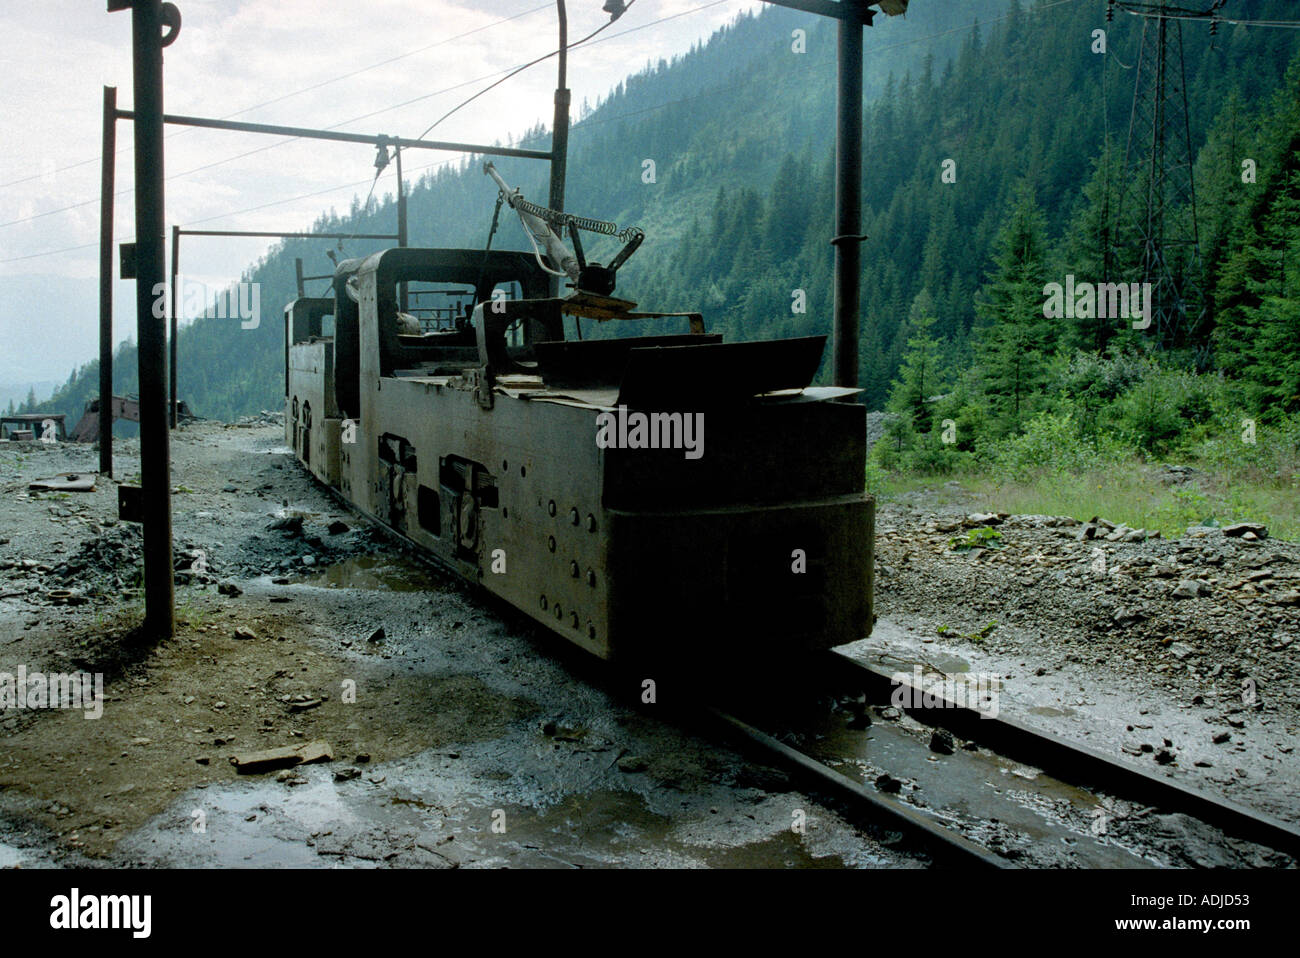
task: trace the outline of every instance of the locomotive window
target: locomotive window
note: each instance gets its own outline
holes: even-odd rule
[[[408,308],[406,312],[418,321],[421,335],[455,329],[466,321],[468,308],[475,298],[472,285],[463,283],[411,281],[406,283]]]

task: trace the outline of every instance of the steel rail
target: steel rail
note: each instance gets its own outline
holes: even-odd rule
[[[935,860],[948,864],[1000,869],[1013,867],[1006,860],[988,849],[967,839],[939,821],[874,791],[727,712],[715,707],[706,707],[705,713],[728,730],[744,738],[813,787],[849,805],[864,811],[869,818],[885,826],[899,830],[919,841]]]
[[[907,688],[935,697],[937,707],[907,707],[902,710],[925,725],[945,728],[956,736],[974,742],[1010,759],[1040,768],[1059,779],[1076,785],[1086,781],[1090,786],[1163,809],[1181,811],[1220,829],[1226,834],[1281,851],[1300,861],[1300,828],[1275,817],[1141,769],[1092,748],[1062,739],[1002,715],[994,717],[903,681]],[[887,701],[900,684],[892,674],[838,652],[830,652],[825,660],[828,673],[855,682],[876,702]]]

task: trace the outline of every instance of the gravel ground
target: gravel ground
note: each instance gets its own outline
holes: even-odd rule
[[[1005,516],[966,512],[961,501],[943,505],[924,492],[883,506],[878,517],[877,570],[878,623],[872,637],[853,649],[938,678],[973,672],[999,677],[1001,710],[1020,718],[1289,820],[1300,821],[1300,771],[1294,756],[1300,696],[1300,546],[1268,538],[1265,527],[1192,528],[1184,538],[1169,541],[1105,522],[1041,516]]]
[[[106,696],[101,720],[68,710],[0,711],[0,865],[523,866],[835,867],[922,866],[927,862],[795,790],[785,777],[675,725],[597,664],[565,650],[525,620],[418,563],[336,503],[290,461],[274,416],[237,424],[191,423],[173,441],[178,634],[152,646],[134,632],[141,617],[138,529],[116,520],[116,484],[102,479],[90,493],[36,493],[32,479],[96,466],[91,446],[0,443],[0,672],[103,672]],[[943,678],[983,672],[997,675],[1002,711],[1295,821],[1300,791],[1294,756],[1300,550],[1255,528],[1194,530],[1176,543],[1066,518],[982,515],[921,493],[879,507],[876,629],[850,653]],[[1152,819],[1120,802],[1107,810],[1118,843],[1129,823],[1146,822],[1142,853],[1156,864],[1266,864],[1249,853],[1223,849],[1178,818]],[[312,742],[327,743],[331,760],[253,776],[236,774],[230,755]],[[135,441],[117,442],[114,473],[128,480],[139,471]],[[1073,863],[1056,847],[1015,853],[1033,865]],[[1059,793],[1015,794],[1021,809],[1047,808]],[[1087,835],[1077,799],[1056,827]],[[924,806],[920,778],[896,770],[912,803]],[[836,727],[822,737],[824,749],[848,741]],[[990,770],[1014,782],[1023,769]]]
[[[106,701],[99,721],[67,709],[0,712],[0,865],[514,866],[856,867],[924,865],[926,859],[884,844],[792,788],[785,776],[675,727],[620,687],[582,657],[568,654],[524,621],[422,565],[356,520],[294,466],[282,444],[282,426],[255,422],[232,426],[195,422],[173,440],[178,627],[176,639],[149,646],[132,632],[141,617],[138,531],[116,520],[116,485],[102,479],[93,493],[37,494],[26,488],[33,478],[95,467],[90,446],[13,444],[0,455],[0,672],[103,672]],[[333,760],[259,775],[237,775],[230,755],[319,741],[328,743]],[[138,470],[135,442],[115,443],[115,474],[130,479]]]

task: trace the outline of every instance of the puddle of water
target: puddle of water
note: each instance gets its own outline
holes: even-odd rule
[[[291,787],[265,775],[191,791],[118,846],[121,857],[176,867],[429,867],[439,858],[469,867],[712,867],[735,868],[841,867],[874,862],[854,846],[841,849],[830,834],[814,838],[749,822],[748,806],[729,807],[721,795],[706,797],[681,818],[676,798],[659,807],[641,793],[621,787],[587,787],[610,760],[604,753],[561,780],[563,791],[556,795],[555,760],[547,753],[525,757],[525,766],[507,782],[489,782],[490,774],[507,757],[517,758],[532,739],[532,729],[518,728],[503,740],[458,747],[459,759],[449,768],[442,750],[429,750],[414,758],[368,766],[361,779],[337,784],[329,766],[302,767],[305,784]],[[194,832],[194,810],[204,811],[205,830]],[[498,835],[493,826],[498,810],[509,829]],[[719,815],[700,814],[716,800]]]
[[[762,841],[719,850],[708,850],[703,857],[711,868],[736,869],[766,868],[841,869],[848,867],[843,858],[834,854],[818,856],[808,849],[800,838],[794,832],[786,830]]]
[[[1070,717],[1077,714],[1074,710],[1067,708],[1063,709],[1047,706],[1035,706],[1027,710],[1031,714],[1048,717]]]
[[[187,797],[156,818],[154,823],[124,841],[124,848],[132,852],[146,848],[149,860],[187,867],[329,867],[305,840],[308,835],[355,820],[355,815],[340,798],[334,784],[325,774],[314,772],[309,783],[291,789],[269,777],[193,790]],[[195,832],[191,819],[195,810],[203,811],[202,831]]]
[[[970,663],[960,657],[940,652],[932,652],[925,655],[926,661],[937,669],[947,674],[966,673],[970,671]]]
[[[867,732],[850,731],[830,716],[811,741],[804,741],[802,748],[850,773],[850,777],[869,785],[879,770],[915,784],[927,808],[946,816],[954,811],[978,832],[983,826],[979,819],[993,811],[992,821],[1006,824],[1039,844],[1068,842],[1077,849],[1081,863],[1105,867],[1144,867],[1147,863],[1126,850],[1101,845],[1084,830],[1098,804],[1098,798],[1086,791],[1026,768],[982,749],[974,753],[959,749],[954,755],[941,756],[929,751],[899,726],[879,721]],[[1073,824],[1066,822],[1065,807],[1074,808]]]
[[[399,558],[362,555],[348,558],[325,567],[313,575],[296,577],[293,581],[300,584],[326,588],[398,592],[424,592],[441,590],[442,584],[425,569],[411,562]]]
[[[20,850],[12,846],[0,842],[0,868],[12,868],[20,865],[25,861],[24,856]]]

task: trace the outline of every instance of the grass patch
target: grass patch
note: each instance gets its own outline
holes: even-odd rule
[[[1144,463],[1137,462],[1075,474],[1047,473],[1018,480],[979,474],[964,475],[959,482],[983,511],[1002,511],[1014,514],[1066,515],[1085,521],[1095,515],[1133,527],[1160,531],[1164,536],[1175,538],[1184,535],[1188,526],[1212,521],[1221,524],[1248,520],[1266,523],[1272,536],[1287,540],[1300,540],[1300,496],[1289,481],[1260,476],[1211,474],[1195,482],[1172,486],[1160,481]],[[908,485],[915,489],[918,477],[912,477]],[[932,487],[940,480],[929,478]]]
[[[953,551],[968,552],[976,548],[989,548],[998,549],[1003,548],[1002,533],[990,527],[978,527],[968,531],[965,536],[952,537],[949,541],[949,546]]]

